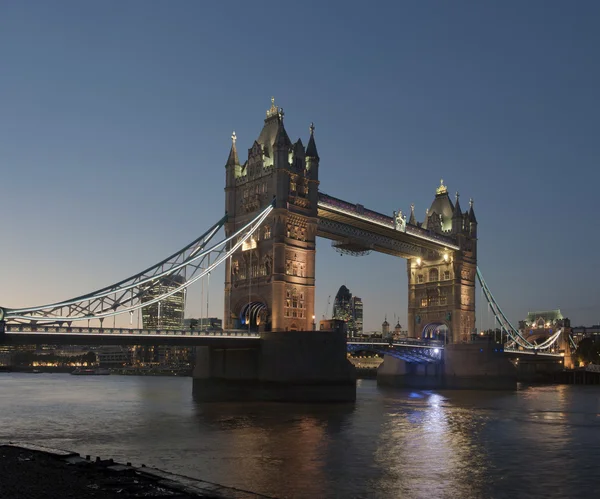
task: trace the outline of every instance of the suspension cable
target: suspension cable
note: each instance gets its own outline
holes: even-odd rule
[[[206,249],[208,243],[228,218],[224,217],[208,231],[178,252],[150,268],[118,283],[70,300],[49,305],[16,309],[6,309],[6,319],[37,322],[76,321],[86,319],[99,319],[137,310],[161,301],[170,296],[185,289],[199,279],[208,274],[224,260],[235,252],[260,226],[274,207],[274,201],[252,220],[232,235]],[[152,287],[163,277],[172,275],[190,266],[193,272],[190,279],[155,298],[144,302],[141,298],[146,291],[145,286]],[[208,257],[209,265],[203,269],[201,261]],[[210,264],[210,253],[216,253],[216,259]],[[111,295],[115,296],[106,303],[105,298]],[[63,315],[62,309],[68,307],[67,315]],[[228,244],[231,240],[236,242],[232,246]],[[28,315],[37,311],[40,315]],[[186,257],[186,252],[191,249],[190,253]],[[129,295],[128,290],[132,290],[130,299]],[[135,287],[138,293],[132,293]]]

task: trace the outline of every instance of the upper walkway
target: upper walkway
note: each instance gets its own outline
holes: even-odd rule
[[[359,204],[353,204],[323,193],[319,193],[318,210],[318,236],[333,240],[346,246],[350,249],[356,251],[365,251],[372,250],[404,258],[423,257],[428,249],[439,252],[449,249],[458,250],[459,248],[454,238],[449,235],[441,235],[414,225],[396,222],[392,217],[365,208]]]

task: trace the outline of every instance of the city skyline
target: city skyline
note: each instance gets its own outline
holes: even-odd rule
[[[307,142],[309,123],[314,122],[320,160],[321,191],[391,216],[395,209],[407,213],[414,202],[418,222],[423,220],[441,179],[466,202],[473,197],[479,225],[479,265],[498,301],[515,326],[531,310],[559,309],[576,325],[591,325],[600,321],[600,303],[592,287],[598,272],[592,253],[600,237],[590,226],[598,180],[597,117],[600,106],[592,84],[598,76],[593,47],[599,40],[592,21],[599,6],[582,2],[576,10],[555,2],[532,2],[519,7],[471,5],[458,9],[437,2],[435,10],[419,5],[389,6],[371,12],[351,3],[343,13],[315,4],[314,36],[273,23],[268,32],[241,37],[246,26],[262,22],[258,11],[238,4],[231,34],[223,38],[217,29],[230,14],[225,6],[200,7],[183,1],[175,8],[131,2],[114,11],[110,4],[80,6],[72,2],[22,4],[7,2],[0,20],[0,42],[11,49],[5,57],[11,70],[0,81],[4,112],[0,116],[0,161],[3,165],[4,204],[0,306],[13,307],[45,304],[92,291],[136,273],[191,241],[224,214],[225,162],[235,129],[240,152],[252,147],[271,97],[286,110],[286,126],[291,138]],[[405,261],[374,253],[364,257],[339,256],[326,240],[317,240],[316,317],[322,317],[334,282],[344,282],[369,305],[364,330],[379,330],[384,316],[393,313],[406,325],[407,281]],[[223,317],[223,268],[211,277],[209,316]],[[186,317],[201,316],[200,288],[188,292]],[[286,43],[269,45],[268,71],[261,70],[263,47],[280,36]],[[490,321],[478,290],[478,327]],[[356,28],[382,23],[376,40]],[[282,17],[292,8],[280,6]],[[514,36],[505,38],[508,25]]]

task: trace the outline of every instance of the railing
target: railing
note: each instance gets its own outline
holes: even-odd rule
[[[547,351],[541,350],[528,350],[521,347],[519,349],[511,348],[503,348],[503,351],[506,353],[522,355],[537,356],[562,357],[565,356],[564,352],[555,352],[548,350]]]
[[[392,217],[367,209],[358,204],[352,204],[325,194],[319,192],[319,206],[326,209],[331,209],[391,229],[395,229],[394,221]],[[406,233],[433,242],[441,244],[449,248],[455,249],[459,249],[454,240],[450,237],[440,235],[422,228],[411,225],[406,225]]]
[[[189,329],[183,330],[132,329],[126,328],[102,328],[94,327],[90,328],[72,327],[44,326],[38,326],[15,324],[6,324],[5,332],[16,334],[46,334],[101,335],[152,336],[176,336],[199,337],[221,337],[260,338],[259,333],[246,330],[203,330],[193,331]]]
[[[439,340],[425,340],[413,339],[389,340],[382,338],[349,337],[346,343],[353,344],[377,345],[400,346],[404,346],[422,348],[433,348],[444,349],[444,342]]]

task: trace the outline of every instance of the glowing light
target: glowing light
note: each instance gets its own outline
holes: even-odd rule
[[[242,247],[242,251],[246,251],[251,249],[255,249],[257,246],[256,240],[253,238],[251,238],[243,242]]]
[[[439,353],[439,349],[437,348],[434,349],[434,354],[438,354]]]
[[[448,253],[444,253],[443,258],[445,262],[448,262],[449,258],[449,257]]]
[[[421,258],[418,257],[416,260],[416,263],[419,267],[422,263],[422,262]]]
[[[440,185],[436,190],[436,194],[440,195],[441,194],[447,193],[447,186],[445,186],[443,182],[444,182],[442,178],[440,181]]]

